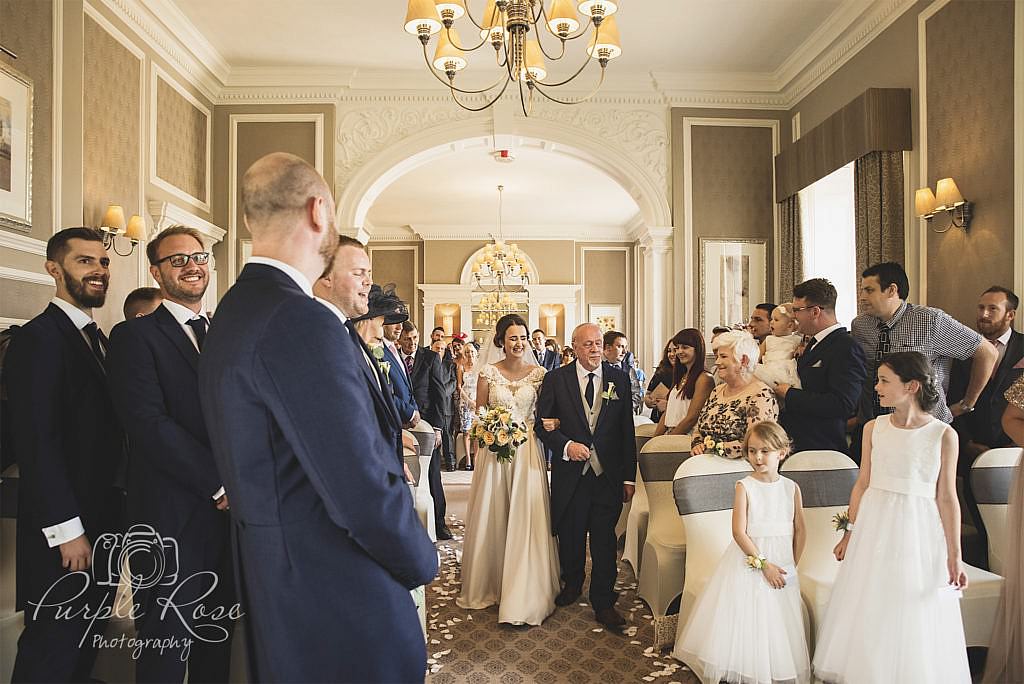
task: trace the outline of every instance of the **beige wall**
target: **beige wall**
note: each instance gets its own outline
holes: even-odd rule
[[[419,327],[422,319],[422,308],[419,304],[416,275],[418,271],[418,256],[421,250],[419,244],[371,244],[367,246],[371,257],[372,274],[374,282],[383,285],[391,283],[396,284],[396,294],[408,305],[412,322]]]
[[[160,178],[202,202],[208,202],[206,186],[207,178],[207,127],[213,127],[208,115],[176,90],[167,80],[158,74],[156,96],[157,110],[156,133],[156,172]]]
[[[465,263],[474,253],[485,245],[485,240],[431,240],[424,243],[424,283],[458,283]],[[574,242],[569,240],[546,241],[536,240],[517,240],[516,243],[520,249],[528,254],[535,264],[539,273],[539,282],[543,284],[570,284],[576,282],[574,251]]]
[[[52,194],[53,152],[52,116],[53,94],[53,9],[51,3],[41,0],[0,0],[0,43],[19,56],[16,61],[1,53],[0,60],[29,78],[33,84],[32,197],[31,237],[45,241],[53,233]]]
[[[1012,248],[1014,236],[1013,221],[1013,36],[1014,10],[1012,1],[992,0],[983,3],[954,1],[927,20],[927,111],[928,173],[923,182],[934,190],[937,179],[952,176],[965,197],[977,205],[969,232],[954,228],[942,234],[928,233],[928,304],[942,308],[964,322],[973,325],[978,295],[993,284],[1012,288],[1014,280]],[[951,50],[965,36],[972,36],[969,49]],[[932,223],[949,224],[945,217],[936,217]]]

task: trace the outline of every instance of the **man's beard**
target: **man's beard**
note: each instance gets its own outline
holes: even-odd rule
[[[202,291],[198,294],[180,287],[174,282],[168,279],[163,282],[163,286],[169,298],[192,304],[202,301],[203,297],[208,286],[208,276],[206,276]]]
[[[87,294],[83,280],[75,280],[66,270],[63,274],[63,279],[66,290],[73,300],[82,308],[100,308],[105,304],[106,290],[97,295],[91,295]],[[104,278],[105,284],[109,284],[109,280]]]

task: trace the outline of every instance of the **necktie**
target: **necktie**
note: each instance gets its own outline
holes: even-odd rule
[[[105,355],[100,340],[100,333],[97,324],[92,321],[82,328],[88,337],[91,349],[101,366],[105,366]]]
[[[414,356],[404,356],[404,363],[407,373],[410,378],[412,374],[414,365]]]
[[[808,353],[815,345],[818,339],[812,336],[808,340],[805,346],[804,354]]]
[[[205,317],[198,316],[185,322],[192,330],[196,339],[197,347],[201,352],[207,332],[207,323]]]
[[[591,372],[587,374],[588,379],[588,383],[585,390],[584,396],[587,403],[590,408],[593,409],[595,396],[594,395],[594,380],[595,374]]]

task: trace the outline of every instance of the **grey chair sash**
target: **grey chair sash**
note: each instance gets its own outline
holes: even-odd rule
[[[412,456],[404,456],[403,458],[405,463],[408,467],[413,477],[415,485],[418,486],[421,478],[421,469],[418,455],[414,455]]]
[[[643,448],[646,444],[652,437],[637,435],[635,437],[636,451],[638,458]]]
[[[848,506],[852,489],[860,471],[856,468],[840,469],[791,471],[784,471],[783,475],[792,480],[800,487],[803,505],[806,508],[844,506]]]
[[[739,472],[719,473],[686,477],[673,481],[673,492],[677,508],[681,515],[719,511],[732,509],[734,498],[735,483],[750,474],[748,470]]]
[[[418,454],[420,455],[433,453],[434,444],[436,437],[433,431],[427,432],[413,431],[412,433],[417,441],[419,446]]]
[[[1009,490],[1015,468],[1011,466],[1004,467],[973,468],[970,473],[970,487],[978,504],[1008,504]]]
[[[663,482],[672,481],[676,471],[682,462],[691,456],[689,452],[653,452],[638,454],[638,462],[644,483],[655,482]]]

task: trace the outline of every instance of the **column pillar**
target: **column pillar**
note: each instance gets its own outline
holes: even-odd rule
[[[648,228],[648,232],[640,241],[643,259],[643,280],[641,294],[643,298],[643,318],[637,328],[645,332],[642,348],[644,368],[650,375],[659,362],[667,339],[677,331],[670,329],[673,299],[670,295],[674,292],[671,264],[672,246],[672,228],[668,227]]]

